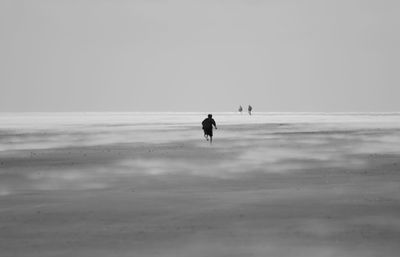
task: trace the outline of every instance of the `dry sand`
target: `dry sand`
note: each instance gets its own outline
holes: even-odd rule
[[[343,128],[340,123],[330,126],[315,124],[272,124],[226,125],[221,124],[212,147],[204,140],[198,127],[190,126],[168,132],[177,136],[168,142],[159,142],[150,138],[141,142],[132,142],[94,145],[81,145],[44,149],[25,149],[0,151],[0,257],[94,256],[186,257],[255,256],[309,257],[352,256],[398,256],[400,251],[400,145],[392,138],[400,138],[400,130],[396,128]],[[3,137],[15,133],[3,131]]]

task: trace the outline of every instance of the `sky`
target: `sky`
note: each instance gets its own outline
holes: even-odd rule
[[[371,112],[400,111],[400,1],[390,0],[170,0],[0,0],[0,112],[55,111],[236,111],[239,105],[253,105],[254,111],[293,112]]]

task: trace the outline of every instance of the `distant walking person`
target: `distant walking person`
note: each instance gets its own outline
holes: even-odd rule
[[[249,115],[251,115],[252,109],[253,109],[251,105],[248,106],[248,111]]]
[[[213,131],[213,125],[217,130],[217,127],[214,119],[213,119],[211,114],[208,114],[208,118],[204,119],[202,123],[202,127],[204,131],[204,136],[208,142],[209,138],[210,139],[210,143],[212,143]]]
[[[241,105],[240,104],[238,111],[240,112],[238,113],[242,113],[243,109]]]

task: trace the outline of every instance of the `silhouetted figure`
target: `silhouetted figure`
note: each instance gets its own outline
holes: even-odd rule
[[[243,109],[241,105],[240,105],[238,110],[241,114],[242,113]]]
[[[212,143],[213,131],[213,125],[217,130],[217,127],[214,119],[213,119],[211,114],[208,114],[208,118],[204,119],[202,123],[202,127],[204,131],[204,136],[208,142],[209,138],[210,139],[210,143]]]
[[[253,109],[251,105],[248,106],[248,111],[249,115],[251,115],[252,109]]]

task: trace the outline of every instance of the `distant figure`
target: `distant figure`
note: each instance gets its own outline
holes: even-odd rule
[[[252,109],[253,109],[251,105],[248,106],[248,111],[249,115],[251,115]]]
[[[241,114],[242,113],[243,109],[241,105],[240,105],[238,110]]]
[[[202,127],[204,131],[204,136],[208,142],[209,138],[210,139],[210,143],[212,143],[213,131],[213,125],[217,130],[217,127],[214,119],[213,119],[211,114],[208,114],[208,118],[204,119],[202,123]]]

